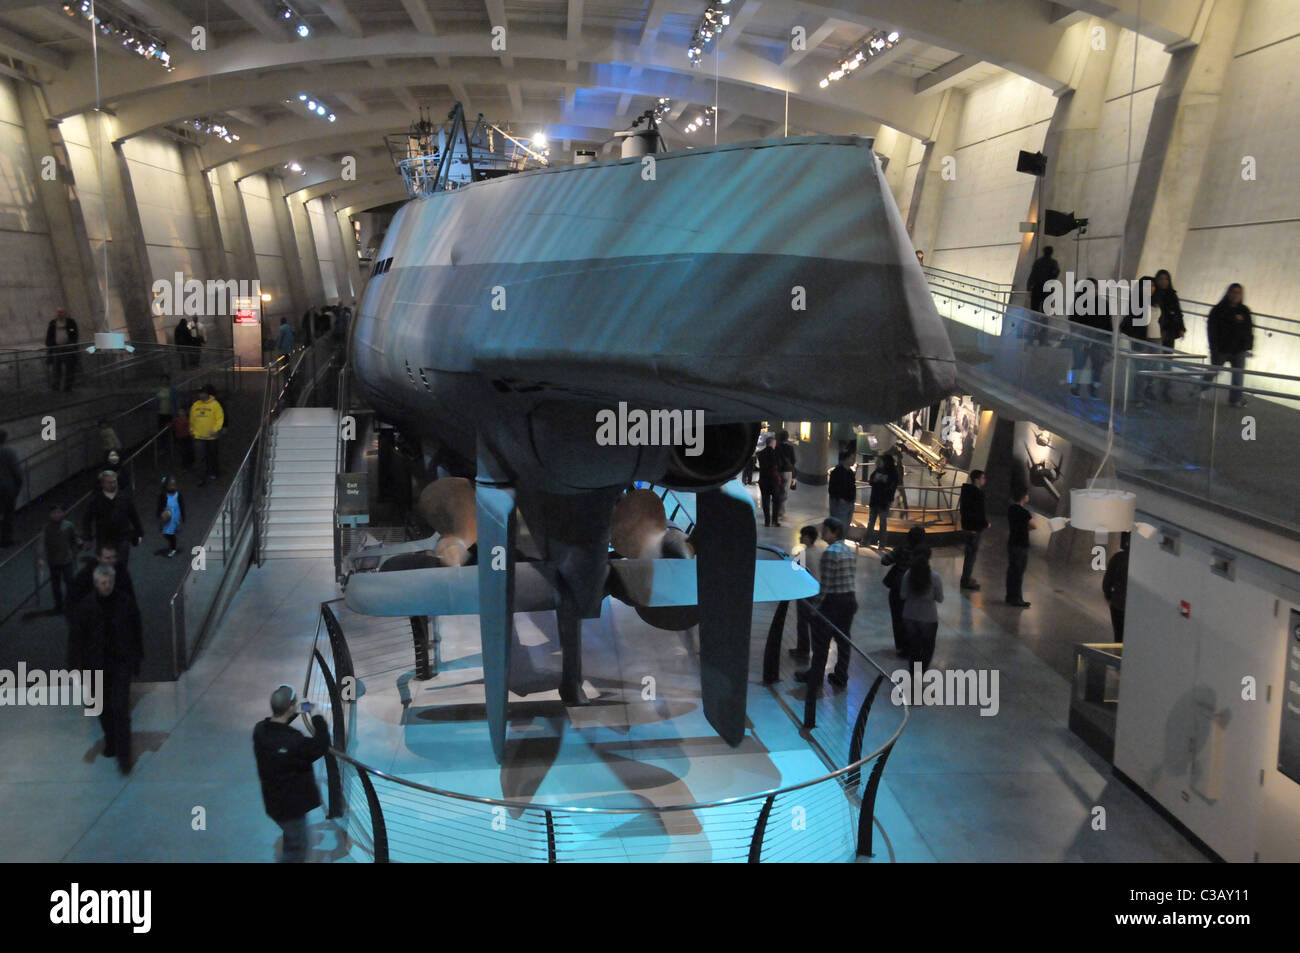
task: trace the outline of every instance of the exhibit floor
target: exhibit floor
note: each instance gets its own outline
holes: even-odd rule
[[[979,573],[987,587],[975,595],[957,592],[958,550],[938,550],[933,563],[947,582],[935,666],[998,671],[998,713],[983,717],[976,706],[918,707],[886,766],[877,807],[876,861],[1198,861],[1203,857],[1066,728],[1070,685],[1058,669],[1069,643],[1107,638],[1104,607],[1076,568],[1032,560],[1025,585],[1034,608],[1019,611],[996,603],[1002,540],[987,538]],[[280,834],[263,812],[251,746],[251,727],[265,715],[268,694],[280,681],[301,684],[322,601],[337,597],[330,560],[279,560],[250,571],[221,629],[190,671],[175,683],[138,683],[132,694],[137,767],[126,779],[102,756],[99,722],[67,708],[11,708],[0,711],[0,858],[16,861],[270,861]],[[512,704],[511,761],[503,770],[491,757],[485,726],[472,715],[477,666],[472,618],[443,623],[443,674],[426,683],[411,682],[409,639],[393,636],[391,660],[356,658],[366,688],[358,706],[353,750],[371,765],[466,792],[561,803],[678,803],[753,792],[827,771],[758,677],[768,612],[756,612],[748,734],[737,750],[717,741],[698,710],[698,681],[687,636],[654,630],[620,609],[586,625],[585,670],[593,705],[568,710],[548,691]],[[873,553],[860,560],[854,640],[890,671],[895,667],[880,565]],[[789,546],[801,519],[819,517],[825,489],[801,486],[785,529],[759,529],[760,541]],[[311,813],[313,861],[355,860],[341,826]],[[609,830],[610,859],[664,853],[645,838],[672,836],[672,829]],[[549,665],[546,625],[520,616],[523,665]],[[656,701],[642,700],[645,675],[655,676]],[[838,844],[844,831],[824,831]]]

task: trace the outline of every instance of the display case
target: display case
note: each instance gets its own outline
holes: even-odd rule
[[[1123,643],[1082,643],[1075,646],[1074,674],[1069,714],[1069,729],[1109,762],[1113,761],[1120,675]]]

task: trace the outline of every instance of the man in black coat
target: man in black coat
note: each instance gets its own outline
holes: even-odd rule
[[[829,515],[841,521],[847,527],[851,525],[854,514],[857,494],[856,475],[851,468],[856,456],[856,451],[846,450],[840,453],[837,465],[831,472],[828,483]]]
[[[13,531],[13,521],[16,503],[23,481],[23,473],[21,464],[13,448],[7,445],[8,432],[0,428],[0,546],[8,547],[14,544]]]
[[[989,524],[986,517],[984,488],[987,478],[983,470],[972,470],[967,483],[962,486],[959,499],[959,507],[962,530],[965,536],[963,565],[960,584],[963,590],[980,590],[980,584],[972,579],[973,568],[975,564],[983,530],[987,528]]]
[[[1130,534],[1126,532],[1121,534],[1120,551],[1111,557],[1104,575],[1102,584],[1103,594],[1109,605],[1115,642],[1123,642],[1130,544]]]
[[[328,727],[321,714],[314,714],[311,719],[312,735],[308,738],[290,725],[300,712],[296,691],[290,686],[282,684],[273,693],[270,700],[272,715],[255,725],[253,743],[266,814],[282,828],[284,835],[282,857],[283,862],[304,862],[307,854],[306,814],[322,804],[312,764],[324,755],[330,746]]]
[[[132,674],[138,674],[143,656],[142,627],[139,610],[134,598],[126,591],[117,587],[114,567],[100,565],[93,572],[94,591],[81,599],[73,609],[70,654],[78,669],[103,670],[103,710],[100,717],[105,739],[103,755],[117,758],[122,774],[130,773],[131,765],[130,687]]]
[[[82,536],[99,547],[108,544],[115,546],[121,566],[125,568],[129,561],[130,548],[133,543],[138,545],[143,539],[144,531],[135,506],[130,497],[120,491],[116,472],[106,470],[100,473],[100,492],[95,495],[88,507],[85,515]]]
[[[45,343],[47,354],[47,362],[50,368],[51,386],[54,390],[71,391],[78,362],[78,349],[79,335],[77,323],[63,308],[58,308],[55,317],[48,322]]]
[[[69,587],[68,602],[70,609],[93,591],[93,571],[100,565],[112,567],[116,570],[115,588],[130,594],[133,599],[137,598],[131,577],[125,566],[119,565],[118,560],[119,555],[115,544],[105,543],[95,549],[96,561],[87,564],[75,574]]]

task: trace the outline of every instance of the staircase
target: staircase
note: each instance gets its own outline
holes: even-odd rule
[[[294,408],[286,410],[273,429],[269,451],[271,455],[271,480],[264,519],[263,558],[285,558],[332,557],[338,415],[330,408]]]

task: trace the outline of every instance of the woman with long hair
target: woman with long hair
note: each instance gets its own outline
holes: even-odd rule
[[[1216,369],[1205,377],[1207,383],[1213,381],[1220,365],[1229,365],[1232,369],[1229,405],[1243,407],[1247,404],[1242,392],[1243,374],[1246,359],[1253,350],[1253,325],[1251,312],[1244,304],[1244,290],[1242,284],[1234,283],[1229,285],[1224,295],[1210,312],[1207,321],[1207,334],[1211,355],[1211,365]]]
[[[919,662],[923,669],[930,665],[935,649],[938,624],[937,604],[944,599],[942,579],[931,567],[929,547],[920,547],[913,553],[909,567],[900,587],[900,595],[903,600],[902,615],[905,633],[904,652],[910,666]]]
[[[1186,327],[1179,297],[1173,286],[1170,272],[1164,268],[1155,272],[1152,296],[1152,310],[1159,309],[1158,324],[1161,347],[1172,349],[1177,348],[1177,341],[1186,336]],[[1160,398],[1166,402],[1170,401],[1170,379],[1164,378],[1160,385]]]

